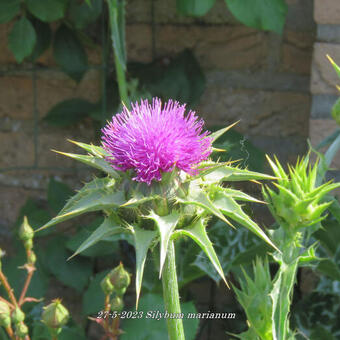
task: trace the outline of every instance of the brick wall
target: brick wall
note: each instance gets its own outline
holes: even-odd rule
[[[207,88],[197,108],[198,113],[206,119],[207,123],[225,125],[241,119],[237,129],[268,153],[278,153],[282,160],[291,160],[306,150],[306,139],[309,134],[309,119],[311,98],[309,89],[312,52],[315,35],[312,0],[287,0],[289,11],[283,36],[272,33],[258,31],[244,26],[235,20],[227,10],[223,0],[218,0],[212,10],[204,18],[194,19],[177,16],[175,9],[175,0],[129,0],[127,10],[127,42],[129,61],[151,62],[153,57],[170,56],[188,47],[193,50],[207,77]],[[77,163],[52,153],[51,148],[72,153],[76,148],[65,140],[68,138],[88,142],[95,141],[91,123],[86,121],[74,128],[62,129],[52,128],[40,121],[50,108],[59,101],[73,97],[82,97],[96,102],[100,95],[100,53],[89,51],[89,59],[92,66],[80,83],[76,84],[59,70],[54,63],[51,51],[45,53],[34,68],[28,63],[18,66],[7,48],[7,33],[11,25],[0,25],[0,168],[8,170],[0,172],[0,232],[4,233],[15,219],[19,208],[29,196],[44,198],[47,182],[51,175],[69,182],[74,187],[79,186],[80,182],[90,176],[90,172]],[[330,23],[327,15],[319,17]]]
[[[340,83],[339,79],[336,74],[333,68],[326,57],[327,53],[340,65],[340,2],[337,0],[315,0],[314,9],[314,17],[317,24],[317,36],[314,45],[311,80],[312,106],[310,124],[310,137],[313,145],[316,145],[335,130],[337,126],[331,115],[331,109],[338,97],[338,92],[335,85]],[[331,166],[338,169],[340,168],[340,158],[338,155]]]

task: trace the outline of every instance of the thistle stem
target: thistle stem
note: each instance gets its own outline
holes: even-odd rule
[[[168,250],[167,257],[164,266],[162,275],[163,295],[165,306],[166,311],[170,314],[175,314],[179,316],[181,314],[181,310],[179,298],[178,284],[177,279],[175,259],[175,250],[173,241],[170,240]],[[177,318],[167,318],[167,323],[169,340],[185,340],[183,325],[181,318]]]
[[[127,87],[126,79],[124,70],[115,52],[115,63],[117,79],[119,91],[120,98],[124,105],[128,107],[129,105],[129,101]]]

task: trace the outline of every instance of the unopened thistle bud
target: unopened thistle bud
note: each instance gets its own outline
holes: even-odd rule
[[[28,263],[33,265],[35,264],[37,259],[35,253],[32,251],[31,251],[28,256]]]
[[[113,293],[114,292],[119,295],[123,295],[125,292],[130,283],[130,275],[124,268],[122,263],[120,263],[120,265],[115,268],[108,273],[104,278],[101,283],[101,287],[105,294],[108,295]]]
[[[61,300],[57,299],[54,299],[48,306],[44,307],[44,310],[42,314],[42,321],[48,328],[51,334],[54,336],[61,332],[61,328],[68,322],[69,318],[69,313],[67,309],[62,305]]]
[[[18,324],[24,321],[25,317],[25,315],[23,311],[17,306],[13,311],[11,317],[12,321],[14,324]]]
[[[123,310],[124,305],[123,300],[120,295],[116,295],[111,299],[110,303],[110,307],[111,311],[115,311],[119,312]]]
[[[9,305],[5,302],[4,301],[0,301],[0,326],[6,328],[7,328],[10,326],[11,322],[10,309]]]
[[[22,322],[21,322],[15,326],[15,334],[21,339],[25,338],[28,333],[28,327]]]
[[[20,227],[19,230],[19,237],[24,243],[25,248],[28,249],[32,249],[33,245],[34,230],[32,228],[29,224],[26,216],[25,215],[23,222]]]

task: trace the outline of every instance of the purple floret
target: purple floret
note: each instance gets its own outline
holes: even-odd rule
[[[139,103],[135,103],[130,111],[126,108],[119,114],[113,116],[112,120],[102,130],[103,134],[102,139],[103,146],[110,155],[107,159],[116,170],[125,171],[129,169],[134,169],[136,173],[135,181],[146,182],[149,186],[154,178],[160,182],[162,172],[171,172],[175,167],[193,175],[198,173],[196,166],[202,161],[207,159],[212,151],[211,145],[212,141],[207,132],[202,133],[204,121],[196,116],[192,110],[185,117],[185,105],[181,105],[177,102],[170,100],[162,106],[161,99],[154,98],[151,105],[147,100],[143,100]]]

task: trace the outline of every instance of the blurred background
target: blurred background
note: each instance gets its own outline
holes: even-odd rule
[[[234,158],[242,158],[246,166],[259,171],[264,168],[264,154],[276,154],[282,162],[291,162],[308,150],[307,138],[315,146],[337,127],[330,114],[332,106],[337,98],[336,75],[326,57],[327,53],[340,63],[340,9],[338,0],[286,0],[287,8],[282,27],[270,31],[246,26],[229,11],[224,0],[209,1],[212,7],[195,14],[177,5],[175,0],[126,0],[126,35],[127,75],[130,98],[157,96],[176,99],[185,102],[205,120],[207,127],[212,129],[239,121],[225,142]],[[83,1],[71,0],[59,14],[58,8],[48,13],[39,13],[33,5],[27,16],[35,31],[35,37],[26,22],[13,29],[25,9],[17,13],[12,7],[0,13],[0,245],[10,254],[15,252],[12,232],[26,214],[35,228],[41,225],[58,211],[71,193],[92,177],[92,170],[70,159],[54,153],[51,149],[69,152],[80,151],[67,139],[98,144],[100,139],[100,128],[119,108],[120,103],[108,25],[107,8],[101,0],[94,0],[91,9]],[[191,294],[207,307],[211,301],[201,283],[193,282]],[[35,39],[34,48],[30,50],[30,39]],[[332,166],[339,168],[339,157]]]

